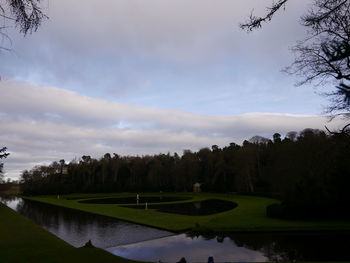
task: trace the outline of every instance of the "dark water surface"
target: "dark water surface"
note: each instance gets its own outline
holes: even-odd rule
[[[165,202],[182,201],[191,199],[189,198],[168,197],[167,196],[163,197],[161,196],[150,196],[146,197],[139,197],[138,202],[136,198],[137,197],[133,197],[113,198],[105,198],[91,199],[79,201],[80,203],[101,204],[143,204],[147,202],[148,203],[158,203]]]
[[[50,232],[54,234],[68,243],[76,247],[81,247],[90,239],[93,245],[100,248],[105,248],[119,245],[132,243],[172,235],[174,233],[123,221],[117,219],[79,211],[32,201],[26,200],[19,198],[1,200],[7,205],[16,211],[32,220]]]
[[[208,256],[213,256],[216,262],[234,262],[295,261],[350,261],[349,250],[350,233],[246,233],[227,235],[197,235],[189,233],[175,235],[169,232],[125,222],[115,219],[69,209],[24,200],[17,198],[0,200],[16,211],[28,217],[52,233],[76,247],[81,246],[90,239],[95,246],[103,248],[113,254],[136,260],[151,261],[176,262],[182,257],[186,258],[188,262],[207,262]]]
[[[229,201],[222,200],[216,199],[208,199],[208,200],[192,202],[182,203],[170,204],[166,204],[148,205],[148,208],[155,209],[160,212],[172,213],[185,215],[196,216],[202,216],[214,214],[226,211],[231,210],[237,207],[236,203]],[[144,209],[144,205],[140,205],[136,206],[126,206],[126,207],[138,209]]]
[[[216,262],[263,262],[267,261],[271,262],[316,261],[334,261],[349,260],[350,258],[348,249],[349,245],[349,234],[292,234],[252,233],[250,234],[238,234],[227,236],[192,236],[188,234],[184,234],[157,239],[128,245],[109,248],[107,251],[120,256],[137,260],[147,260],[151,261],[160,260],[166,262],[173,262],[181,257],[185,257],[188,262],[205,262],[209,256],[213,256]]]

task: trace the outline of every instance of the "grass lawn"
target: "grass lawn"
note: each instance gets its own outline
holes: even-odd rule
[[[0,202],[0,263],[6,263],[10,262],[19,263],[57,263],[82,262],[86,263],[91,262],[134,263],[137,261],[131,261],[113,255],[101,249],[93,248],[75,248],[45,230],[30,220],[22,216],[4,205]]]
[[[224,232],[247,231],[292,231],[296,230],[301,231],[312,230],[316,231],[323,230],[350,230],[350,221],[297,221],[273,219],[266,217],[265,210],[267,205],[278,202],[277,200],[267,198],[250,196],[221,194],[210,194],[206,193],[196,194],[191,193],[163,194],[164,196],[183,197],[189,197],[193,199],[180,202],[189,202],[209,199],[212,198],[232,201],[237,203],[238,207],[232,210],[216,214],[204,216],[191,216],[169,213],[158,212],[152,209],[147,210],[127,208],[114,204],[96,204],[78,203],[80,199],[96,198],[103,197],[119,197],[136,196],[136,194],[125,194],[73,194],[62,196],[59,199],[55,196],[25,197],[29,199],[51,204],[75,209],[108,216],[172,231],[182,231],[192,229],[202,232]],[[161,194],[143,194],[143,196],[157,196]],[[79,198],[79,199],[69,200],[65,198]],[[178,202],[169,202],[172,203],[180,203]]]

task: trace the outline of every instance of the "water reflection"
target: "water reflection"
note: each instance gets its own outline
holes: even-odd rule
[[[19,198],[7,197],[0,200],[15,210],[26,216],[67,242],[77,247],[83,246],[90,238],[94,245],[103,248],[112,253],[120,256],[136,260],[151,261],[176,262],[182,257],[186,258],[188,262],[206,262],[209,256],[213,256],[216,262],[261,262],[268,261],[272,262],[283,261],[349,261],[348,245],[350,238],[350,233],[237,233],[229,235],[197,235],[193,233],[174,235],[169,232],[125,222],[110,218],[25,200]]]
[[[243,246],[252,249],[259,249],[268,257],[270,261],[336,261],[349,260],[348,246],[350,238],[350,233],[333,232],[325,233],[316,232],[314,233],[260,233],[259,235],[255,234],[237,234],[230,236],[231,239],[236,241],[237,245]]]
[[[44,228],[72,245],[76,247],[81,247],[90,239],[94,246],[102,248],[152,239],[172,235],[173,233],[148,227],[130,223],[107,217],[92,214],[79,211],[45,204],[21,199],[4,200],[2,197],[2,202],[23,215],[29,218]]]
[[[165,202],[182,201],[191,199],[189,198],[180,198],[176,197],[160,196],[149,196],[143,197],[143,196],[138,198],[134,197],[113,198],[107,198],[91,199],[79,201],[80,203],[99,204],[143,204],[147,202],[148,203],[158,203]]]
[[[206,262],[209,256],[213,256],[216,263],[217,262],[264,262],[269,259],[260,251],[256,251],[243,247],[237,246],[234,241],[228,238],[224,238],[219,244],[216,239],[207,239],[201,236],[197,237],[190,237],[185,234],[169,237],[123,246],[109,248],[107,250],[116,255],[131,259],[137,260],[152,261],[175,262],[184,256],[188,262]]]
[[[192,202],[183,203],[167,204],[162,204],[148,205],[148,208],[155,209],[160,212],[172,213],[185,215],[196,216],[201,216],[214,214],[230,210],[235,208],[238,206],[236,203],[229,201],[217,199],[208,199],[208,200]],[[124,206],[127,207],[137,209],[144,209],[143,204],[138,206]]]
[[[309,261],[341,261],[350,259],[347,249],[349,242],[349,233],[311,233],[307,234],[297,233],[245,233],[222,236],[210,235],[198,235],[188,233],[175,236],[167,237],[134,244],[119,246],[106,249],[116,255],[136,260],[175,262],[183,256],[190,262],[206,262],[209,256],[213,256],[216,262],[263,262],[267,261],[272,262]]]
[[[14,196],[8,195],[0,195],[0,202],[4,203],[7,206],[14,210],[16,210],[17,205],[18,205],[19,200],[20,199]]]

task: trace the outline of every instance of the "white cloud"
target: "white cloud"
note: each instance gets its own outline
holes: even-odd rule
[[[150,154],[162,152],[181,152],[185,149],[197,149],[215,144],[223,146],[233,141],[238,143],[255,135],[271,136],[274,132],[286,133],[291,130],[300,130],[307,127],[322,128],[326,122],[325,117],[266,113],[259,112],[290,112],[294,113],[319,112],[320,99],[309,88],[293,89],[292,80],[279,74],[279,69],[290,63],[291,55],[288,48],[304,34],[304,30],[298,23],[298,19],[304,11],[308,1],[298,0],[289,2],[286,11],[278,13],[273,21],[260,30],[248,34],[238,28],[238,24],[246,19],[253,7],[257,15],[264,14],[270,1],[244,0],[192,0],[117,0],[60,0],[48,1],[45,10],[50,19],[44,22],[37,32],[24,38],[10,30],[14,52],[1,53],[0,76],[11,81],[0,81],[0,144],[8,147],[12,155],[4,161],[8,176],[16,177],[20,171],[36,164],[63,158],[67,160],[86,154],[98,157],[109,151],[124,154]],[[342,124],[335,122],[328,125],[337,127]],[[251,112],[258,112],[239,115],[231,114]]]
[[[319,99],[311,105],[309,89],[297,92],[292,86],[293,80],[285,76],[275,79],[280,75],[279,70],[290,63],[291,54],[288,48],[303,35],[304,30],[298,23],[298,19],[305,9],[306,1],[300,0],[292,1],[285,12],[281,12],[263,29],[249,34],[239,29],[238,24],[246,19],[253,7],[257,15],[264,14],[270,1],[242,0],[192,0],[151,0],[146,2],[139,0],[74,0],[51,1],[45,10],[50,18],[39,28],[38,32],[25,38],[9,33],[13,39],[15,53],[3,53],[0,71],[2,75],[14,79],[69,89],[93,96],[112,96],[126,102],[135,101],[139,105],[174,105],[176,109],[180,108],[203,113],[208,111],[197,99],[208,100],[213,104],[211,111],[222,112],[226,110],[228,114],[248,112],[247,107],[255,111],[274,111],[270,108],[285,107],[299,101],[298,93],[302,93],[299,97],[308,97],[308,103],[301,106],[319,105]],[[267,102],[266,96],[278,97],[282,103]],[[245,101],[247,105],[242,105],[241,101]],[[217,101],[213,102],[215,96]]]
[[[181,153],[185,149],[196,150],[216,144],[223,147],[231,142],[239,143],[255,135],[271,136],[275,131],[285,135],[288,131],[294,130],[299,131],[305,128],[323,128],[328,119],[320,116],[267,113],[253,113],[231,116],[213,116],[196,114],[177,110],[161,109],[124,104],[112,101],[93,98],[68,90],[13,81],[1,81],[0,86],[1,95],[0,100],[0,143],[7,147],[12,154],[5,161],[5,166],[8,176],[15,178],[21,170],[31,168],[36,164],[58,160],[62,158],[68,160],[85,155],[99,157],[108,152],[112,153],[136,155],[175,152]],[[327,124],[333,128],[341,127],[342,121],[337,121]]]

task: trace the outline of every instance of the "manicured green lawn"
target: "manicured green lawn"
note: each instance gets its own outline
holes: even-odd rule
[[[45,230],[30,220],[22,216],[4,205],[0,202],[0,263],[6,263],[10,262],[17,263],[68,263],[72,262],[73,263],[81,262],[88,263],[92,262],[135,263],[135,261],[126,260],[108,253],[102,249],[92,248],[75,248]]]
[[[190,216],[158,212],[151,209],[146,210],[140,209],[125,208],[115,204],[94,204],[78,203],[79,199],[73,200],[68,200],[64,198],[75,198],[86,199],[96,197],[118,197],[135,196],[135,194],[80,194],[61,196],[58,200],[57,196],[25,197],[26,198],[46,203],[113,217],[133,222],[160,228],[172,231],[182,231],[192,229],[204,232],[223,232],[246,231],[291,231],[296,230],[300,231],[305,230],[350,230],[350,221],[297,221],[273,219],[266,217],[265,210],[268,205],[279,201],[273,199],[260,197],[238,195],[218,194],[209,194],[205,193],[197,194],[188,193],[186,194],[163,194],[167,196],[184,197],[189,197],[193,199],[180,202],[187,202],[203,200],[213,198],[226,200],[230,200],[237,203],[238,207],[232,210],[213,215],[203,216]],[[144,194],[144,196],[155,196],[160,194]]]

